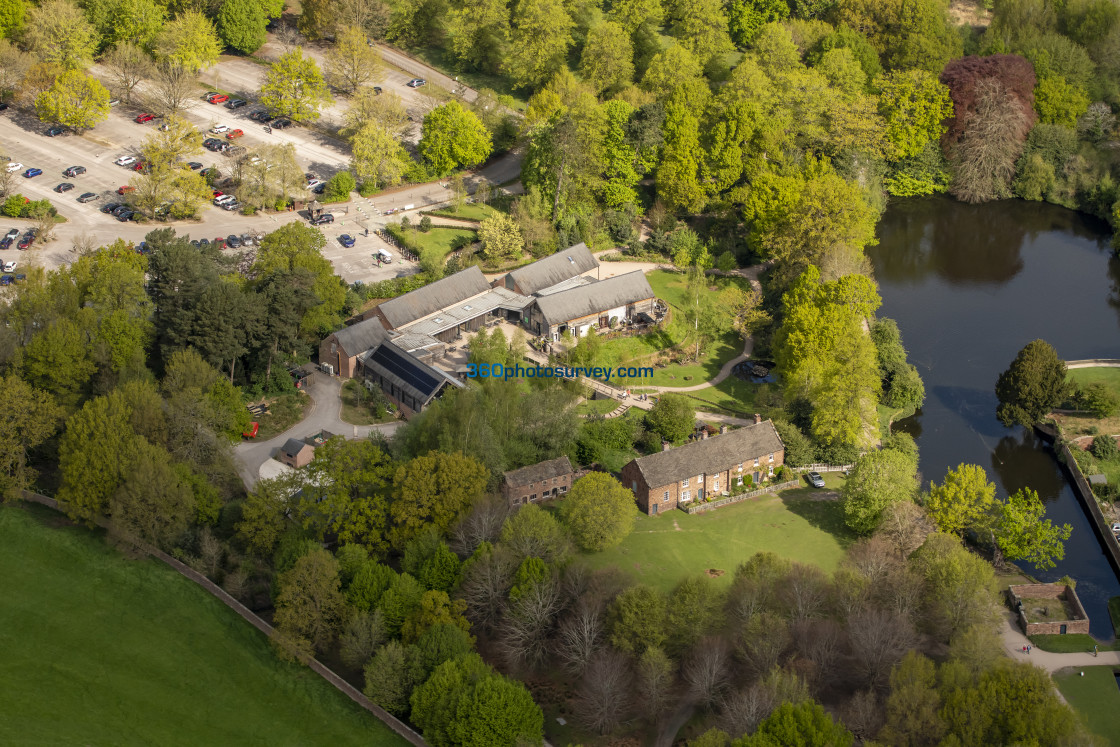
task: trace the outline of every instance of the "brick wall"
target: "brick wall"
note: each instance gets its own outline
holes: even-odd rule
[[[1065,603],[1070,609],[1070,619],[1038,622],[1028,620],[1027,610],[1019,609],[1019,621],[1026,635],[1054,635],[1063,634],[1062,627],[1065,627],[1064,634],[1089,634],[1090,621],[1073,588],[1067,585],[1053,584],[1026,584],[1009,586],[1008,590],[1011,596],[1013,605],[1017,607],[1022,598],[1045,599],[1054,599],[1056,604]]]

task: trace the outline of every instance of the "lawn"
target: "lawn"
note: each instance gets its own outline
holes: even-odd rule
[[[827,572],[835,571],[846,549],[857,538],[844,525],[842,509],[839,500],[820,500],[830,494],[801,487],[776,495],[768,495],[695,515],[676,510],[655,517],[639,516],[633,533],[619,546],[603,552],[585,554],[583,559],[594,568],[617,566],[637,581],[669,591],[683,577],[715,570],[723,582],[729,581],[738,565],[759,551],[770,551],[788,559],[818,566]]]
[[[1120,397],[1120,368],[1108,367],[1075,368],[1068,371],[1068,379],[1083,385],[1097,383],[1104,384]]]
[[[576,413],[582,416],[597,415],[605,415],[616,409],[620,404],[617,400],[611,399],[598,399],[594,400],[586,400],[577,405],[575,409]]]
[[[1064,433],[1071,436],[1090,435],[1099,433],[1112,434],[1120,433],[1120,414],[1107,418],[1098,418],[1088,413],[1081,414],[1058,414],[1054,416]],[[1084,385],[1099,383],[1109,387],[1116,395],[1120,397],[1120,368],[1092,367],[1094,368],[1073,369],[1068,372],[1068,380]],[[1110,482],[1120,478],[1120,475],[1110,475]]]
[[[1106,743],[1116,747],[1120,747],[1120,692],[1112,667],[1084,667],[1071,672],[1054,675],[1053,679],[1062,695],[1078,714],[1084,724],[1097,735],[1103,737]]]
[[[7,744],[304,744],[402,745],[406,742],[308,669],[276,660],[264,636],[217,600],[156,560],[128,560],[95,533],[65,524],[61,516],[41,507],[0,506],[0,575],[4,580],[4,603],[0,608],[0,680],[8,684],[0,709],[0,743]]]
[[[433,252],[441,259],[447,256],[452,250],[452,242],[459,237],[468,237],[473,243],[477,238],[477,232],[471,229],[433,227],[427,232],[422,232],[415,228],[403,233],[407,238],[407,243],[410,244],[422,254]]]
[[[269,410],[267,414],[252,417],[260,424],[257,440],[267,440],[286,431],[304,418],[312,403],[310,398],[302,392],[296,392],[278,397],[268,402]]]
[[[718,384],[708,388],[687,393],[697,407],[703,409],[705,403],[741,416],[748,416],[758,413],[766,419],[784,415],[784,408],[780,385],[776,383],[754,383],[731,376]]]
[[[457,208],[453,206],[449,206],[430,212],[432,216],[437,216],[466,220],[481,221],[499,212],[488,204],[474,203],[465,203]]]
[[[1116,644],[1102,644],[1091,636],[1086,634],[1052,634],[1050,635],[1035,635],[1029,637],[1032,644],[1041,650],[1057,653],[1079,653],[1092,652],[1095,645],[1100,650],[1116,650]]]
[[[388,412],[383,399],[374,396],[355,380],[351,379],[342,386],[340,396],[341,402],[340,419],[347,423],[355,425],[369,425],[391,421],[395,418]]]

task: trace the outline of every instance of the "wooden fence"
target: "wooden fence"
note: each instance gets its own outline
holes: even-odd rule
[[[792,468],[802,472],[814,471],[819,472],[839,472],[849,470],[853,468],[855,464],[833,465],[818,463]]]
[[[705,502],[690,503],[685,505],[678,505],[678,507],[690,515],[710,510],[757,497],[761,495],[798,487],[801,481],[795,480],[773,485],[739,494]]]
[[[314,657],[306,665],[361,707],[369,712],[406,740],[417,747],[427,747],[427,743],[406,724],[374,703],[360,691]],[[138,548],[163,562],[182,575],[197,584],[267,636],[271,637],[274,630],[270,624],[250,610],[208,578],[176,559],[154,547],[142,545]],[[60,512],[66,511],[57,500],[39,494],[24,490],[21,495],[22,500],[37,503]],[[110,521],[98,516],[95,523],[106,529],[111,529]]]

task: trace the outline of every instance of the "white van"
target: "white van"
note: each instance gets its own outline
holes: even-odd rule
[[[378,257],[383,264],[390,264],[393,258],[390,252],[384,249],[378,249]]]

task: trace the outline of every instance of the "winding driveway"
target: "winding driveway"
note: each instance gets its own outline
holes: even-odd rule
[[[392,436],[402,423],[398,421],[377,425],[357,426],[345,422],[340,418],[341,404],[341,381],[318,371],[306,379],[305,390],[312,400],[312,405],[306,417],[283,433],[263,442],[244,441],[235,448],[235,457],[240,475],[247,489],[251,490],[259,478],[261,468],[289,438],[303,439],[324,431],[350,439],[366,439],[373,431],[379,431],[387,436]]]

